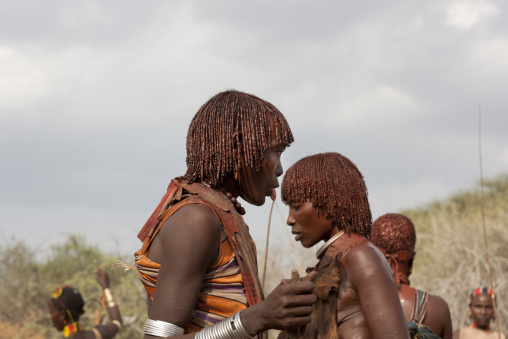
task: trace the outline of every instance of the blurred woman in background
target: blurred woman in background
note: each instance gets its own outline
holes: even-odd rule
[[[79,321],[80,316],[84,313],[84,302],[82,297],[78,290],[69,286],[63,286],[56,289],[51,295],[48,301],[49,308],[53,325],[58,331],[63,331],[65,338],[80,339],[99,339],[101,338],[106,339],[113,338],[122,329],[122,320],[119,308],[115,301],[112,293],[109,287],[109,276],[102,270],[97,268],[95,271],[96,279],[103,289],[106,304],[111,322],[104,325],[100,325],[96,326],[90,330],[84,331]]]
[[[470,316],[473,320],[473,323],[468,327],[464,327],[456,331],[453,335],[453,339],[476,339],[499,338],[498,332],[494,330],[491,330],[490,325],[492,319],[494,319],[494,302],[495,296],[492,290],[484,286],[480,286],[474,290],[468,298],[468,302],[470,310]],[[505,334],[501,333],[500,334],[501,339],[506,339]]]

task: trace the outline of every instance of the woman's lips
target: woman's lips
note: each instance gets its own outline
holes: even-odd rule
[[[275,201],[276,197],[276,192],[275,188],[271,188],[270,191],[270,198],[273,200],[271,201]]]

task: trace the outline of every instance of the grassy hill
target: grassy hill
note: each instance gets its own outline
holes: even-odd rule
[[[470,324],[467,296],[476,287],[489,284],[488,264],[487,264],[483,229],[481,192],[479,183],[475,188],[457,193],[444,200],[434,202],[417,209],[402,211],[402,213],[411,219],[415,225],[417,233],[416,257],[411,282],[412,286],[443,297],[449,304],[452,315],[454,329]],[[508,302],[507,298],[508,270],[508,193],[508,173],[484,182],[485,221],[490,259],[495,291],[497,295],[498,312],[502,331],[507,333]]]

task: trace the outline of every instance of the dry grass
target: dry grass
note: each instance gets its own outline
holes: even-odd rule
[[[454,330],[470,324],[467,296],[475,288],[481,285],[489,285],[489,273],[484,242],[480,194],[478,189],[458,194],[444,201],[433,203],[422,209],[403,212],[415,223],[417,231],[417,255],[411,280],[412,286],[423,289],[442,297],[448,302],[452,316]],[[493,275],[494,289],[497,294],[498,314],[502,331],[506,333],[507,327],[508,306],[506,302],[506,289],[508,282],[508,250],[505,246],[508,242],[508,176],[501,176],[497,180],[488,182],[485,198],[485,216],[491,267]]]

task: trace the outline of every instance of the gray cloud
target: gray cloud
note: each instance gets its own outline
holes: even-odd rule
[[[286,168],[303,156],[324,151],[339,151],[355,162],[366,178],[374,216],[433,200],[474,184],[479,176],[478,153],[478,104],[482,109],[484,168],[486,176],[508,171],[507,102],[504,88],[508,72],[508,43],[507,4],[502,1],[429,1],[416,4],[367,2],[351,4],[326,1],[315,4],[289,1],[244,3],[194,1],[152,2],[141,5],[136,1],[79,3],[52,1],[37,4],[20,1],[3,1],[0,5],[0,153],[2,157],[0,206],[2,238],[14,233],[39,246],[56,241],[55,233],[79,232],[101,244],[127,254],[137,249],[135,234],[156,205],[170,179],[185,172],[185,132],[194,113],[213,94],[231,88],[251,92],[273,103],[286,115],[297,140],[282,156]],[[247,218],[255,237],[262,240],[270,206],[247,207]]]

